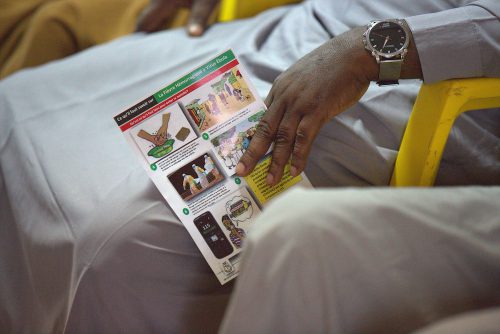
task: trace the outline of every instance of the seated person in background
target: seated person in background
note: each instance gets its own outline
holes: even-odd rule
[[[0,79],[5,77],[21,69],[39,65],[62,58],[101,43],[132,33],[135,29],[148,32],[157,31],[167,27],[175,27],[186,23],[187,32],[192,36],[198,36],[203,33],[218,2],[214,0],[177,0],[169,1],[151,0],[102,0],[5,0],[0,5]],[[192,8],[189,18],[180,8]]]
[[[117,110],[177,77],[201,61],[231,46],[249,71],[260,95],[266,96],[269,109],[237,171],[246,175],[273,140],[276,144],[269,180],[272,185],[281,177],[283,165],[290,155],[296,174],[304,169],[315,187],[387,185],[404,128],[421,81],[404,79],[398,86],[379,87],[368,82],[378,79],[378,65],[361,41],[362,27],[373,19],[404,18],[412,33],[401,76],[432,82],[457,77],[500,76],[498,60],[498,1],[312,0],[296,6],[271,10],[249,20],[215,25],[196,40],[177,30],[146,36],[134,36],[82,53],[68,60],[20,73],[0,82],[0,220],[2,224],[0,259],[7,270],[0,270],[0,326],[5,332],[70,333],[213,333],[219,329],[233,285],[221,286],[196,248],[189,235],[131,155],[111,119]],[[408,332],[458,312],[499,304],[498,187],[427,190],[325,190],[295,191],[265,210],[254,232],[249,231],[242,275],[221,331],[226,332]],[[469,112],[458,120],[443,158],[436,184],[499,184],[498,111]],[[25,98],[25,87],[30,87],[30,98]]]

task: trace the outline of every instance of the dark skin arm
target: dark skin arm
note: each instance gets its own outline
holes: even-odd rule
[[[377,81],[379,68],[377,62],[364,47],[362,37],[365,27],[357,27],[328,41],[299,60],[276,79],[265,101],[268,110],[260,122],[249,146],[236,168],[236,173],[241,176],[247,176],[267,151],[271,144],[275,144],[272,156],[272,161],[266,181],[271,186],[277,184],[282,178],[285,165],[291,159],[290,175],[296,176],[304,170],[312,144],[322,126],[357,102],[365,93],[371,81]],[[418,53],[410,35],[410,45],[402,67],[401,79],[423,78]]]

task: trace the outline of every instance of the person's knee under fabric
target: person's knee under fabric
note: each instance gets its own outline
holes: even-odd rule
[[[75,287],[66,330],[70,332],[160,332],[171,332],[183,327],[189,332],[200,332],[202,327],[214,333],[228,301],[232,285],[221,286],[192,241],[182,224],[161,204],[149,209],[126,223],[116,226],[98,247],[91,247],[95,254],[90,256]],[[93,230],[83,239],[96,239],[95,233],[102,234],[102,230]],[[87,247],[92,244],[92,240],[88,240]],[[80,319],[89,319],[84,324]],[[211,321],[200,321],[207,318]]]
[[[21,69],[41,65],[50,61],[63,58],[97,44],[103,43],[118,37],[133,32],[139,12],[148,4],[147,0],[108,0],[104,2],[99,0],[53,0],[33,3],[32,14],[16,24],[15,34],[6,40],[5,44],[1,46],[0,56],[4,54],[9,54],[0,65],[0,78],[5,77]]]
[[[467,312],[450,317],[428,326],[412,334],[447,334],[451,333],[456,334],[468,334],[472,333],[477,334],[492,334],[497,333],[500,326],[500,307],[493,308],[488,308],[478,311]]]
[[[330,323],[324,323],[326,330],[335,329],[340,325],[355,332],[411,331],[442,317],[475,308],[488,306],[500,297],[491,295],[491,291],[498,288],[499,270],[491,271],[500,254],[484,256],[485,247],[492,244],[490,238],[478,231],[490,230],[491,220],[499,214],[491,197],[496,190],[462,189],[386,189],[366,190],[348,189],[340,190],[292,191],[277,200],[264,210],[249,235],[243,259],[243,267],[228,315],[227,324],[231,324],[232,314],[257,311],[262,319],[258,321],[259,326],[269,329],[281,320],[284,327],[297,325],[297,320],[289,318],[290,314],[299,315],[305,304],[309,305],[306,318],[300,317],[303,328],[316,328],[321,319],[331,319]],[[252,300],[269,299],[264,305],[250,303],[250,295]],[[478,219],[468,214],[460,214],[456,211],[478,212]],[[486,281],[482,274],[487,269],[491,278]],[[261,316],[267,311],[274,313],[272,318]],[[476,230],[464,236],[464,231]]]
[[[80,49],[76,35],[78,20],[78,14],[74,7],[70,2],[60,0],[47,3],[40,6],[28,20],[26,27],[19,40],[16,44],[12,46],[13,50],[10,56],[0,68],[0,77],[4,77],[23,68],[37,66],[52,60],[62,58],[74,53]]]

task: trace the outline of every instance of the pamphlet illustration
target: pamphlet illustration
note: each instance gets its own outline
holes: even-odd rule
[[[246,82],[243,77],[237,65],[235,67],[227,71],[223,74],[210,81],[191,95],[193,99],[183,105],[194,122],[200,131],[204,131],[209,128],[217,124],[224,122],[245,107],[255,101],[254,97]]]
[[[194,219],[194,224],[195,224],[206,243],[217,259],[221,259],[226,257],[232,253],[233,249],[222,230],[211,213],[209,212],[205,212]]]
[[[247,118],[238,124],[230,128],[226,131],[211,140],[215,150],[222,161],[226,170],[229,174],[233,174],[236,166],[239,160],[249,145],[252,138],[256,131],[257,124],[265,113],[264,108],[258,112]]]
[[[168,176],[168,178],[178,193],[184,201],[188,201],[192,198],[220,182],[224,180],[224,176],[213,162],[210,153],[206,153],[201,156],[188,162]]]
[[[237,223],[241,221],[245,221],[251,217],[253,212],[252,204],[248,198],[241,196],[237,196],[232,199],[226,203],[226,209],[228,213],[228,218],[232,219]]]
[[[222,285],[238,276],[240,265],[240,253],[244,250],[245,240],[256,218],[271,200],[291,187],[312,187],[304,173],[291,178],[288,164],[281,182],[270,188],[265,181],[271,158],[271,151],[259,162],[253,172],[248,177],[238,177],[235,173],[235,167],[250,143],[259,123],[266,111],[266,106],[249,80],[249,75],[230,49],[202,64],[198,67],[116,115],[114,119],[130,147],[136,154],[149,176],[188,231]]]
[[[235,225],[229,217],[228,215],[224,215],[222,218],[222,222],[226,229],[230,232],[229,236],[232,243],[236,248],[241,248],[242,246],[243,240],[244,240],[246,236],[246,232],[241,228],[236,227]]]
[[[178,104],[174,104],[158,114],[141,123],[141,125],[135,128],[130,132],[140,150],[148,162],[152,163],[162,158],[193,140],[198,138],[184,114],[182,110]]]

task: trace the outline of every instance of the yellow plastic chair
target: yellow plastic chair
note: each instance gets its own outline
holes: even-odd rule
[[[271,0],[267,1],[261,0],[221,0],[220,4],[209,17],[209,23],[212,24],[216,22],[225,22],[250,17],[256,15],[265,10],[274,7],[299,2],[302,0]],[[190,11],[188,8],[179,8],[167,24],[167,28],[176,28],[185,26],[188,22]]]
[[[391,186],[432,186],[435,180],[444,148],[449,134],[455,120],[461,113],[466,111],[500,107],[500,79],[494,78],[474,78],[470,79],[461,79],[449,80],[429,85],[423,84],[415,102],[400,148],[395,164],[391,182]]]
[[[222,0],[219,15],[219,21],[224,22],[248,17],[253,16],[269,8],[288,4],[300,2],[301,0],[242,0]]]

